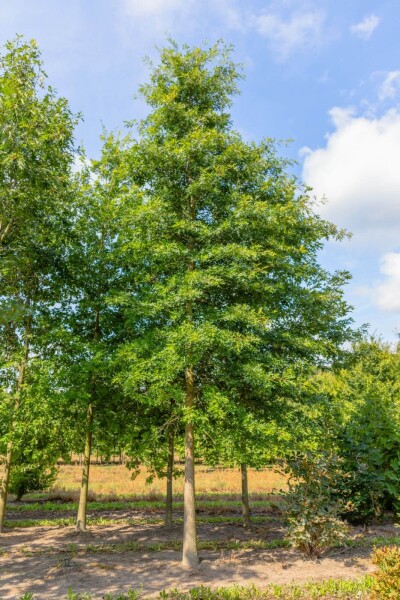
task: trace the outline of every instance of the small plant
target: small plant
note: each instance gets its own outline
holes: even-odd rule
[[[86,593],[82,594],[78,593],[74,593],[71,587],[68,590],[67,596],[67,600],[91,600],[92,597],[90,593]]]
[[[125,593],[114,596],[113,594],[109,594],[109,593],[104,596],[104,600],[139,600],[140,596],[141,595],[137,592],[133,590],[129,590],[125,595]]]
[[[290,475],[288,484],[289,489],[286,495],[286,504],[288,528],[287,539],[292,546],[309,556],[318,556],[330,548],[346,544],[348,540],[348,526],[339,517],[341,506],[340,501],[333,499],[339,468],[338,459],[328,456],[321,456],[303,455],[289,461],[286,470]]]
[[[400,598],[400,548],[395,546],[390,546],[377,549],[375,549],[373,556],[373,562],[377,567],[377,571],[373,580],[372,587],[371,600],[395,599]]]

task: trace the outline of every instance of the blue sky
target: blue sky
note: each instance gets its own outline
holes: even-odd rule
[[[222,39],[235,45],[235,59],[245,65],[246,78],[233,107],[234,125],[247,140],[268,137],[295,140],[281,152],[299,161],[295,172],[312,186],[317,197],[328,200],[318,208],[325,217],[353,232],[352,240],[327,246],[320,259],[330,269],[349,269],[354,277],[345,295],[353,306],[356,324],[370,322],[370,331],[382,334],[386,340],[396,341],[400,322],[400,2],[390,0],[225,0],[0,0],[0,37],[2,43],[19,33],[39,42],[51,84],[70,101],[73,110],[82,112],[84,119],[76,134],[91,156],[98,155],[100,128],[120,129],[124,121],[144,116],[146,107],[133,97],[138,85],[146,79],[147,70],[142,58],[146,55],[157,58],[156,46],[164,45],[167,35],[192,45]]]

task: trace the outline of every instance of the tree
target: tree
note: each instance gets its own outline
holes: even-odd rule
[[[254,389],[267,387],[279,377],[279,365],[314,358],[326,360],[348,335],[349,321],[341,287],[349,279],[346,273],[328,274],[316,261],[324,239],[343,235],[333,225],[322,220],[313,211],[313,200],[287,172],[288,163],[277,157],[272,140],[247,144],[232,128],[228,110],[240,76],[230,57],[231,49],[219,43],[208,49],[180,47],[172,42],[161,53],[159,65],[152,67],[149,83],[141,87],[140,92],[151,108],[149,115],[139,126],[140,137],[127,155],[133,182],[139,189],[142,200],[131,213],[131,226],[126,228],[125,257],[135,265],[136,290],[122,299],[132,340],[120,349],[125,391],[139,395],[142,402],[152,406],[162,406],[166,398],[173,398],[180,410],[180,416],[185,425],[185,463],[183,565],[193,567],[198,564],[195,510],[195,427],[200,427],[205,413],[224,411],[226,403],[240,400],[240,395],[229,392],[229,380],[235,381],[237,371]]]
[[[242,397],[241,401],[232,402],[224,405],[224,410],[219,417],[211,414],[209,420],[204,420],[198,435],[198,445],[202,456],[207,464],[215,466],[220,465],[239,468],[241,477],[241,506],[244,527],[250,527],[250,510],[248,476],[248,467],[260,469],[275,460],[279,451],[277,445],[277,423],[273,421],[271,416],[269,421],[265,420],[260,412],[256,413],[244,402]]]
[[[5,457],[0,492],[0,532],[3,526],[10,474],[19,425],[19,414],[23,403],[29,402],[30,387],[27,379],[33,354],[37,357],[43,355],[45,328],[42,321],[61,296],[62,258],[65,242],[70,200],[71,167],[74,157],[73,133],[76,119],[69,109],[66,99],[57,98],[55,91],[46,84],[46,78],[37,45],[34,41],[26,43],[18,37],[14,42],[8,42],[0,59],[0,277],[2,315],[0,319],[2,344],[0,350],[2,360],[0,373],[5,414],[4,433],[1,441]],[[20,422],[27,428],[33,424]]]
[[[59,344],[62,366],[60,370],[60,387],[64,388],[67,399],[65,417],[73,433],[75,450],[83,451],[84,459],[76,529],[85,532],[89,483],[90,462],[94,435],[99,433],[98,438],[105,448],[112,446],[117,432],[121,432],[129,407],[127,402],[123,407],[118,386],[114,381],[113,354],[123,332],[120,310],[112,302],[113,293],[119,289],[119,281],[122,276],[116,253],[120,223],[121,205],[119,195],[123,195],[123,179],[120,165],[123,142],[114,136],[104,134],[101,158],[87,167],[84,160],[82,170],[78,176],[74,219],[71,227],[73,242],[67,254],[68,272],[67,278],[68,291],[58,310],[58,317],[62,327]]]
[[[126,440],[124,446],[125,454],[129,457],[126,466],[133,470],[132,479],[139,475],[141,467],[145,466],[148,472],[147,483],[151,483],[156,478],[166,478],[166,485],[165,524],[166,529],[171,529],[173,525],[173,479],[182,474],[181,468],[175,466],[174,460],[176,441],[181,435],[179,428],[180,420],[175,413],[173,402],[165,403],[164,411],[152,406],[146,408],[138,399],[136,406],[132,407],[136,417],[126,428],[125,433]]]

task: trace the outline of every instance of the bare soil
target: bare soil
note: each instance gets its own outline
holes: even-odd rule
[[[200,551],[201,563],[197,570],[183,570],[180,564],[180,552],[172,550],[152,551],[145,549],[151,544],[182,539],[182,526],[175,526],[169,533],[160,525],[119,524],[111,526],[93,526],[86,534],[78,534],[73,527],[41,527],[12,529],[0,536],[0,600],[13,600],[30,591],[37,600],[59,600],[65,597],[69,587],[75,592],[91,591],[93,600],[100,600],[106,592],[121,593],[133,588],[147,596],[155,596],[163,589],[178,587],[183,590],[204,584],[211,586],[254,585],[261,588],[271,584],[299,583],[336,578],[358,579],[373,570],[370,558],[371,550],[367,548],[336,551],[318,560],[303,558],[293,551],[280,548],[272,550]],[[285,532],[280,521],[245,529],[238,524],[198,524],[199,540],[264,540],[281,538]],[[98,553],[86,548],[107,544],[135,543],[140,544],[140,551],[109,551]],[[382,525],[368,530],[354,529],[354,536],[396,535],[399,531],[391,525]]]

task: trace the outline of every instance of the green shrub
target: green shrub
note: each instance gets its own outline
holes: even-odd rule
[[[57,468],[44,466],[37,464],[20,464],[16,463],[13,467],[11,472],[9,489],[10,493],[16,495],[16,500],[19,501],[24,494],[36,491],[44,491],[52,486],[57,476]]]
[[[400,485],[400,381],[398,376],[400,364],[400,345],[395,352],[389,345],[377,340],[372,339],[361,341],[354,346],[348,358],[348,365],[325,379],[325,388],[330,396],[327,412],[333,407],[340,405],[334,424],[330,420],[331,434],[331,443],[335,453],[342,458],[341,469],[342,475],[337,482],[337,498],[344,500],[342,507],[342,516],[352,523],[367,523],[381,517],[387,509],[394,512],[399,511]]]
[[[400,548],[396,546],[391,546],[375,549],[373,556],[373,562],[378,568],[372,583],[372,587],[371,600],[397,599],[400,598]]]
[[[325,551],[332,547],[345,544],[348,540],[348,528],[346,523],[342,521],[339,515],[342,507],[340,500],[333,499],[336,492],[336,483],[340,475],[340,462],[337,458],[330,456],[306,454],[288,461],[286,469],[290,476],[288,484],[289,488],[286,494],[286,508],[288,528],[287,538],[291,545],[307,555],[319,556]]]
[[[398,500],[400,496],[400,432],[396,422],[396,417],[386,405],[383,398],[366,392],[363,401],[344,430],[337,438],[338,452],[342,459],[341,469],[342,473],[337,482],[338,498],[343,500],[342,516],[354,524],[367,523],[380,518],[384,514],[385,510],[396,511],[399,505]]]

